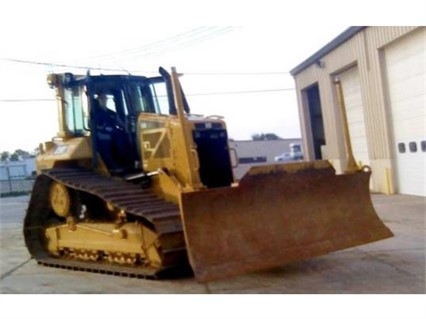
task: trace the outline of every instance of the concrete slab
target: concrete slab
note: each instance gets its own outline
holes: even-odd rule
[[[80,272],[39,266],[29,255],[24,244],[22,232],[22,222],[28,201],[28,196],[0,199],[0,293],[5,294],[206,294],[210,293],[215,294],[425,294],[425,221],[426,199],[422,197],[395,195],[391,196],[381,195],[373,195],[374,205],[383,221],[395,234],[394,238],[334,253],[305,261],[287,265],[274,269],[205,284],[199,284],[192,278],[156,281],[111,276],[84,272]]]

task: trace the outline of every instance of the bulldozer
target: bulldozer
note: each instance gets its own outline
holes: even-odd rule
[[[357,166],[339,175],[330,163],[324,160],[277,163],[253,167],[238,181],[234,179],[233,168],[237,162],[236,152],[229,147],[226,123],[221,116],[192,114],[175,68],[169,72],[161,67],[156,77],[130,75],[78,75],[70,73],[48,74],[47,83],[56,92],[59,132],[52,140],[40,144],[40,154],[36,157],[37,175],[31,194],[23,228],[25,243],[31,255],[39,264],[54,267],[152,279],[193,274],[198,282],[206,282],[271,268],[391,237],[392,233],[378,217],[372,204],[369,190],[370,168]]]

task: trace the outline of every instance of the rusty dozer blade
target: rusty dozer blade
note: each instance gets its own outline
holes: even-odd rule
[[[253,167],[243,178],[237,186],[183,193],[181,199],[181,210],[190,262],[198,281],[204,282],[255,271],[280,266],[287,263],[310,258],[331,252],[380,240],[393,236],[392,232],[379,219],[372,205],[369,190],[370,171],[366,170],[348,174],[336,175],[333,167],[326,161],[314,161]]]

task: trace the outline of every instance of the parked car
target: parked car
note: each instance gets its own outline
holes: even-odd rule
[[[303,155],[302,148],[300,143],[293,143],[289,144],[290,152],[286,152],[274,157],[275,162],[288,162],[292,161],[301,160],[303,159]]]

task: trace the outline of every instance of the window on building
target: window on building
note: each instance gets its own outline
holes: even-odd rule
[[[409,148],[410,152],[417,152],[417,143],[415,142],[410,142],[409,144]]]
[[[401,153],[406,153],[406,148],[405,143],[398,143],[398,152]]]

